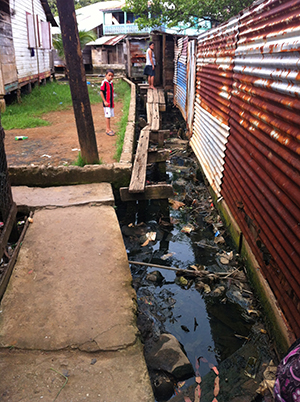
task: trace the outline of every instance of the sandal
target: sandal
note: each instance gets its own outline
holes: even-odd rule
[[[110,136],[114,136],[115,134],[115,132],[111,130],[111,131],[105,133]]]

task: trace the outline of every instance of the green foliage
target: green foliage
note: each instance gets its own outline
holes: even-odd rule
[[[87,43],[91,41],[95,41],[97,37],[95,33],[91,31],[79,31],[79,38],[80,42],[81,50],[85,47]],[[62,60],[66,60],[65,59],[62,36],[60,33],[56,38],[53,38],[53,47],[56,49],[59,56]]]
[[[58,11],[56,3],[56,0],[48,0],[48,3],[51,11],[54,16],[57,16],[58,15]]]
[[[75,166],[83,167],[88,164],[87,163],[86,160],[82,157],[81,152],[79,152],[77,158],[77,160],[71,164]],[[94,164],[98,164],[101,165],[103,163],[101,159],[100,159],[98,163],[94,163]]]
[[[48,121],[42,119],[42,115],[48,112],[67,109],[72,106],[72,102],[70,90],[68,83],[63,83],[54,82],[48,83],[45,86],[35,87],[31,93],[26,95],[22,95],[22,103],[18,105],[17,101],[7,106],[6,111],[2,114],[1,119],[2,124],[5,130],[8,130],[16,128],[29,128],[49,125]],[[99,94],[100,88],[99,84],[88,85],[90,100],[91,104],[99,103],[101,99]]]
[[[115,92],[117,96],[116,101],[123,101],[123,113],[119,122],[118,125],[116,144],[116,152],[114,157],[118,162],[120,159],[123,147],[124,140],[126,128],[128,120],[129,109],[131,97],[131,89],[129,85],[125,81],[121,80],[115,84],[114,89],[115,87]]]
[[[181,22],[187,27],[197,27],[199,19],[210,20],[214,22],[223,22],[236,15],[238,12],[252,4],[253,0],[175,0],[171,1],[159,0],[131,0],[126,0],[126,6],[124,10],[132,12],[139,17],[136,21],[140,28],[149,27],[155,27],[163,25],[170,27],[176,26]]]

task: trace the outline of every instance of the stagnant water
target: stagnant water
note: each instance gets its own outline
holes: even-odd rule
[[[202,380],[202,391],[201,402],[213,401],[214,377],[210,367],[217,366],[220,372],[220,392],[217,396],[217,401],[245,401],[258,400],[256,392],[264,370],[269,362],[274,356],[271,343],[266,332],[258,303],[244,273],[243,263],[233,246],[227,231],[213,203],[204,180],[199,171],[196,159],[192,152],[179,141],[179,146],[170,141],[170,158],[167,164],[167,180],[172,184],[175,191],[174,200],[182,202],[182,206],[173,202],[170,206],[169,215],[165,204],[154,201],[148,201],[118,206],[118,215],[129,260],[185,269],[210,271],[213,275],[200,280],[168,270],[148,267],[131,264],[133,283],[137,293],[139,317],[138,322],[144,340],[150,338],[158,339],[162,333],[169,333],[175,336],[182,345],[196,372],[198,359],[201,355],[204,359],[199,370]],[[194,375],[189,379],[179,382],[174,379],[174,401],[182,401],[184,394],[189,395],[193,402]],[[169,110],[170,119],[163,128],[171,128],[171,136],[177,137],[181,117],[173,110]],[[162,401],[169,400],[170,393],[163,394],[156,393],[157,400]],[[238,275],[225,278],[220,273],[238,270]],[[152,181],[156,169],[151,168],[147,178]]]

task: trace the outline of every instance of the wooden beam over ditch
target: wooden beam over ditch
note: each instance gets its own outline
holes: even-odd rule
[[[145,187],[146,171],[148,152],[149,141],[150,131],[148,124],[146,127],[142,129],[140,135],[137,148],[130,181],[129,190],[130,193],[142,193]]]
[[[173,188],[171,184],[161,183],[153,185],[148,185],[144,187],[144,193],[133,193],[129,192],[129,187],[124,187],[120,188],[120,194],[122,202],[133,201],[145,200],[156,199],[166,199],[174,196]]]

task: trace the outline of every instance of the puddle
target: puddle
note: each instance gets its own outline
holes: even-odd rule
[[[258,303],[254,296],[245,275],[243,263],[232,245],[231,240],[213,203],[207,188],[199,171],[196,159],[191,150],[178,150],[173,144],[167,164],[167,181],[172,183],[175,192],[174,201],[170,205],[170,216],[166,213],[168,209],[165,201],[145,201],[127,206],[127,215],[124,205],[118,207],[118,214],[129,261],[160,265],[197,272],[188,275],[171,270],[148,266],[142,266],[132,263],[131,269],[138,302],[138,325],[146,346],[149,340],[156,342],[162,334],[168,333],[173,335],[182,345],[195,373],[201,374],[202,380],[202,393],[201,402],[212,401],[215,375],[210,368],[217,366],[220,372],[220,392],[217,396],[217,401],[248,401],[265,399],[254,399],[264,371],[271,359],[275,358],[268,335],[265,330]],[[173,397],[172,401],[183,401],[184,394],[194,401],[195,375],[179,380],[171,375],[168,381],[173,384],[165,393],[156,389],[158,369],[148,366],[157,401],[166,401]],[[170,128],[177,135],[180,119],[177,114],[176,118],[166,122],[164,128]],[[201,356],[203,360],[199,369],[196,360]],[[248,373],[249,362],[253,362],[252,373]],[[151,180],[151,171],[146,178]],[[163,377],[167,373],[163,370]]]

